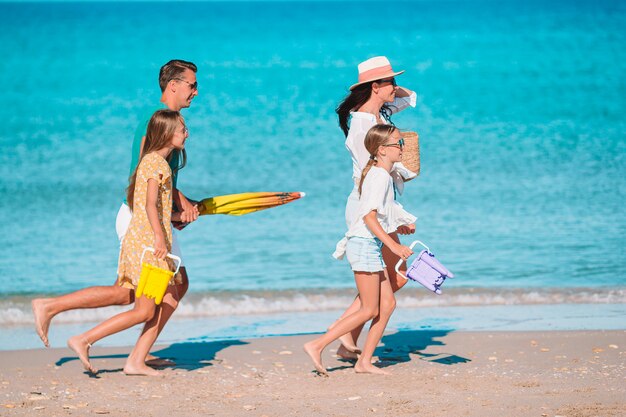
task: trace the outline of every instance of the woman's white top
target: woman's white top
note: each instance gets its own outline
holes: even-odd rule
[[[345,145],[351,156],[353,164],[353,173],[352,178],[357,189],[361,179],[361,173],[370,158],[370,154],[365,147],[364,142],[365,137],[370,128],[377,124],[376,116],[370,113],[362,112],[352,112],[348,134],[346,138]],[[409,170],[401,163],[395,163],[391,173],[397,192],[402,195],[404,187],[404,179],[409,179],[414,178],[417,174]],[[407,108],[416,106],[416,93],[412,92],[408,97],[396,98],[393,103],[389,104],[390,109],[393,115]],[[388,123],[383,118],[383,123]]]
[[[413,224],[417,218],[403,209],[403,208],[394,198],[393,182],[390,174],[384,169],[376,166],[372,166],[364,180],[361,194],[358,205],[357,213],[345,236],[337,245],[333,258],[342,259],[344,255],[348,238],[352,237],[373,238],[376,236],[367,228],[363,219],[364,216],[375,210],[377,219],[383,230],[387,233],[395,232],[400,226]]]

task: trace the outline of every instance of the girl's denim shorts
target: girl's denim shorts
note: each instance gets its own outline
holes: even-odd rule
[[[370,272],[376,272],[383,271],[386,267],[386,266],[383,260],[381,249],[383,245],[381,241],[377,238],[349,237],[346,248],[346,257],[353,271]]]

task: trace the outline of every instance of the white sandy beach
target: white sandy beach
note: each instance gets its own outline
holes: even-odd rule
[[[390,376],[356,375],[349,364],[333,357],[333,345],[323,358],[330,374],[328,378],[317,376],[300,346],[312,335],[198,343],[184,343],[158,347],[153,353],[175,360],[178,366],[163,369],[163,377],[129,377],[120,372],[129,348],[92,348],[93,363],[101,372],[95,377],[89,377],[70,349],[4,351],[0,357],[0,416],[68,416],[72,415],[149,416],[517,416],[565,416],[570,417],[621,416],[626,414],[626,397],[624,360],[626,356],[626,331],[516,332],[466,332],[406,331],[385,336],[377,352],[383,365],[394,374]]]

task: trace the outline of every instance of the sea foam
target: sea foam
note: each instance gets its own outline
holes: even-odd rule
[[[175,318],[187,318],[254,315],[341,310],[347,308],[353,300],[356,292],[348,290],[336,290],[332,291],[296,291],[229,293],[191,293],[183,300],[176,311]],[[470,288],[449,290],[439,297],[419,288],[412,287],[400,291],[397,295],[398,308],[475,307],[506,305],[590,304],[613,304],[626,303],[626,289],[590,288],[553,289],[525,291],[514,289],[486,289]],[[29,298],[15,297],[8,300],[0,301],[0,326],[20,325],[34,323]],[[65,312],[54,318],[55,323],[70,323],[99,321],[130,308],[128,305],[95,309],[84,309]]]

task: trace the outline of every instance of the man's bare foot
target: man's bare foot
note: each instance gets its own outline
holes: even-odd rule
[[[169,367],[176,366],[176,362],[172,360],[165,358],[160,358],[150,354],[146,357],[145,363],[147,366],[156,367]]]
[[[31,305],[34,316],[36,331],[42,341],[46,347],[49,347],[48,332],[49,325],[52,318],[47,310],[46,305],[48,299],[38,298],[31,301]]]
[[[327,376],[327,370],[323,366],[321,360],[321,350],[316,349],[314,345],[314,341],[310,341],[303,346],[304,351],[307,353],[313,362],[314,366],[316,370],[319,374]]]
[[[359,354],[361,353],[361,349],[356,345],[352,337],[351,333],[348,333],[338,338],[340,342],[345,348],[345,349],[351,352]]]
[[[365,363],[364,364],[362,360],[359,360],[355,365],[354,369],[356,373],[365,373],[385,375],[391,375],[391,373],[375,366],[370,363]]]
[[[343,344],[340,344],[337,350],[337,356],[342,359],[352,361],[358,360],[358,354],[347,349],[345,347]]]
[[[91,345],[85,340],[79,336],[74,336],[67,341],[67,346],[75,352],[86,370],[92,373],[97,373],[97,369],[92,366],[89,360],[89,349]]]
[[[128,375],[139,376],[158,376],[162,375],[160,372],[144,364],[135,365],[137,364],[131,364],[127,362],[123,369],[124,374]]]

